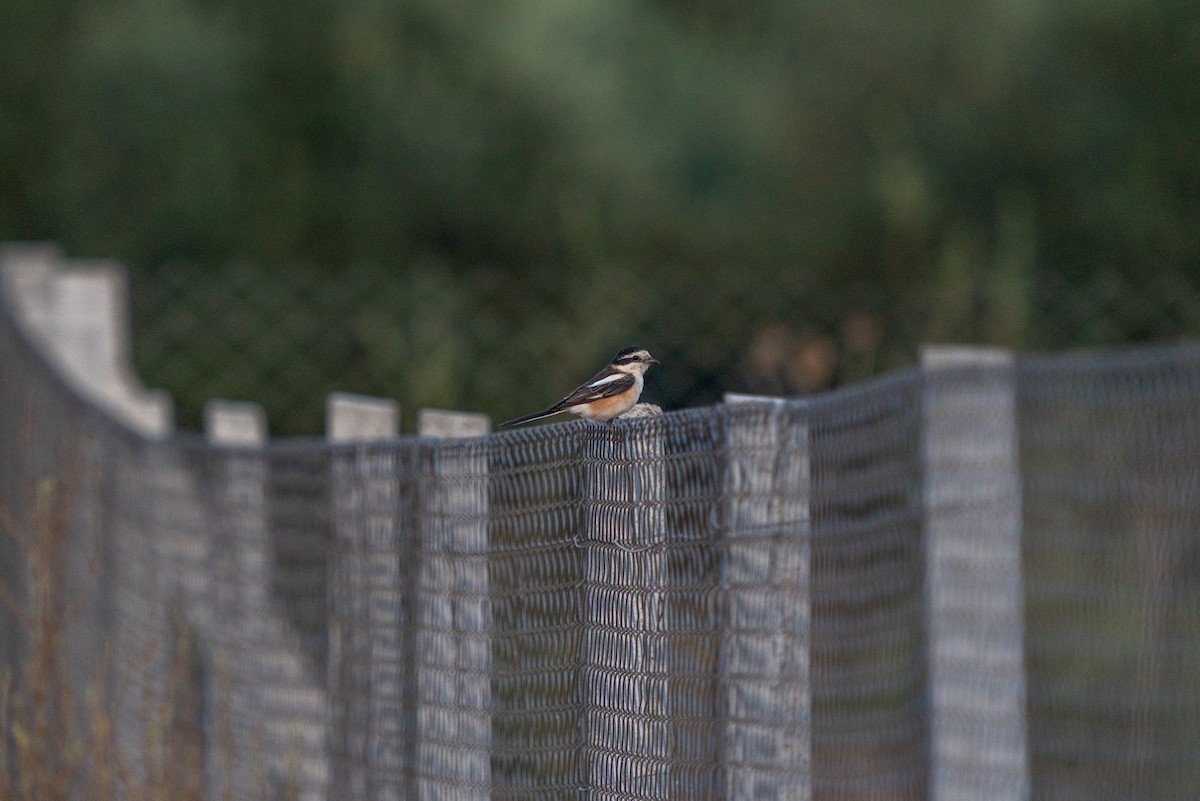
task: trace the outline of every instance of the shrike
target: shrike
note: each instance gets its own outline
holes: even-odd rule
[[[637,402],[643,390],[643,377],[649,366],[661,364],[643,348],[634,346],[622,349],[608,366],[562,399],[544,410],[502,422],[499,427],[506,428],[546,417],[566,411],[590,420],[608,423],[630,410]]]

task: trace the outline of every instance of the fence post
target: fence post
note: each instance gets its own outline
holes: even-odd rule
[[[668,626],[665,595],[669,585],[665,513],[664,439],[661,426],[652,421],[610,426],[582,423],[582,520],[577,544],[583,549],[581,617],[584,624],[579,682],[582,702],[580,784],[589,799],[674,798],[671,773],[672,729],[669,721]]]
[[[924,400],[925,521],[926,587],[931,758],[930,784],[932,801],[1026,801],[1031,795],[1026,725],[1021,548],[1021,507],[1016,410],[1016,378],[1012,353],[1003,350],[965,347],[929,347],[922,351],[921,362],[925,377]]]
[[[392,439],[398,436],[399,406],[394,400],[341,392],[329,393],[326,406],[327,441],[334,443],[365,442]]]
[[[48,245],[5,245],[0,251],[1,283],[27,333],[39,344],[50,361],[76,391],[108,410],[114,417],[146,437],[167,437],[173,430],[173,407],[168,393],[146,389],[134,374],[130,341],[127,276],[116,262],[65,260],[56,247]]]
[[[722,637],[721,684],[725,698],[725,798],[809,801],[812,797],[813,702],[811,652],[812,579],[811,454],[805,406],[778,398],[727,394],[727,450],[725,472],[726,522],[723,528],[725,552],[721,587],[725,598]]]
[[[292,632],[273,608],[268,589],[274,566],[269,536],[265,413],[257,404],[216,400],[208,403],[203,411],[208,442],[228,448],[214,454],[213,495],[217,537],[227,539],[213,550],[214,584],[219,590],[213,604],[214,626],[207,638],[213,654],[216,694],[208,700],[211,721],[228,720],[230,740],[220,744],[210,756],[210,776],[218,798],[225,790],[235,796],[283,793],[304,801],[325,799],[328,787],[327,734],[327,701]],[[221,754],[231,763],[233,776],[226,776]]]
[[[410,774],[404,773],[413,733],[397,729],[405,719],[402,708],[402,619],[400,550],[398,530],[399,488],[395,447],[371,447],[368,443],[397,437],[400,411],[394,400],[333,392],[326,401],[326,438],[332,443],[359,443],[353,450],[334,451],[331,466],[333,545],[329,562],[329,683],[332,751],[335,764],[331,797],[394,801],[411,798]]]
[[[213,400],[204,407],[205,437],[210,444],[245,448],[245,453],[210,455],[212,487],[208,502],[215,525],[209,567],[213,591],[211,641],[207,643],[211,665],[211,684],[203,694],[203,718],[210,722],[206,740],[214,745],[206,750],[207,786],[213,788],[212,797],[235,796],[264,789],[253,784],[252,755],[242,752],[246,744],[261,740],[257,730],[261,722],[245,680],[248,665],[241,651],[247,641],[258,642],[258,631],[251,635],[252,583],[263,584],[265,567],[261,562],[266,543],[266,466],[260,450],[267,440],[265,413],[255,404]]]
[[[73,517],[84,523],[73,527],[65,568],[68,584],[103,566],[106,575],[83,599],[69,642],[71,658],[64,660],[77,687],[91,682],[102,661],[98,655],[111,647],[115,680],[131,690],[122,696],[123,708],[115,720],[115,736],[137,772],[145,770],[144,739],[138,731],[165,698],[174,643],[167,604],[171,598],[175,571],[169,552],[176,539],[146,527],[137,501],[166,470],[160,470],[161,451],[107,438],[90,422],[54,420],[50,431],[29,431],[35,443],[48,434],[68,447],[44,453],[57,462],[56,486],[72,486]],[[144,437],[163,438],[173,431],[172,404],[167,393],[146,390],[135,377],[131,357],[126,275],[117,263],[67,261],[60,249],[49,243],[0,244],[0,290],[15,324],[36,348],[41,359],[74,391]],[[41,417],[28,408],[29,418],[11,422],[22,427]],[[0,611],[0,643],[20,642],[4,636],[4,613]],[[7,543],[0,542],[0,562],[18,564],[18,560],[4,560]],[[44,403],[46,399],[29,395],[25,403]],[[14,387],[27,394],[31,387]]]
[[[419,489],[419,560],[416,609],[418,763],[422,766],[418,798],[430,801],[488,801],[491,797],[492,700],[491,696],[492,616],[489,576],[488,501],[488,452],[484,446],[463,444],[437,444],[432,449],[429,481]],[[447,440],[485,436],[492,426],[488,415],[423,409],[418,417],[419,436]]]

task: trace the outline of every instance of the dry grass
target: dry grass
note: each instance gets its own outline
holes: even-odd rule
[[[96,528],[81,520],[77,507],[82,469],[63,478],[39,478],[29,486],[20,512],[0,502],[0,534],[11,539],[25,563],[24,588],[0,585],[0,601],[19,622],[24,634],[21,662],[3,677],[0,694],[0,801],[155,801],[162,799],[193,801],[205,800],[203,739],[197,725],[196,696],[190,681],[191,639],[183,625],[178,626],[170,676],[162,699],[142,698],[142,720],[118,732],[118,714],[130,690],[120,676],[113,676],[110,657],[99,653],[87,672],[92,677],[84,687],[72,677],[65,643],[73,623],[78,621],[96,581],[98,558],[89,558],[84,580],[69,575],[70,549],[78,549],[81,532],[95,541]]]

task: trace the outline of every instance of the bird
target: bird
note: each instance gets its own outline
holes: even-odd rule
[[[649,366],[661,364],[646,349],[638,346],[630,346],[619,351],[609,365],[556,403],[540,411],[505,421],[498,427],[506,428],[550,416],[565,411],[578,415],[588,420],[609,423],[629,410],[636,404],[643,390],[643,377]]]

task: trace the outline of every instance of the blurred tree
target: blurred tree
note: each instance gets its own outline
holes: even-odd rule
[[[684,371],[650,377],[669,405],[708,401],[729,384],[797,392],[910,362],[918,342],[942,338],[1040,348],[1199,333],[1187,303],[1160,316],[1118,310],[1116,301],[1147,272],[1184,276],[1168,284],[1200,294],[1200,162],[1193,151],[1200,120],[1200,17],[1181,0],[1070,0],[1058,3],[1002,0],[813,3],[646,0],[415,0],[408,2],[305,0],[286,5],[236,0],[55,0],[6,5],[0,17],[0,236],[60,240],[73,254],[121,257],[148,278],[179,261],[252,269],[244,295],[278,291],[286,265],[306,263],[335,282],[369,274],[409,287],[435,305],[363,310],[362,324],[344,329],[357,376],[393,358],[457,364],[430,387],[380,389],[443,405],[541,402],[501,386],[509,364],[532,357],[547,359],[553,386],[572,382],[603,352],[641,336]],[[754,342],[789,342],[788,367],[755,373]]]
[[[17,2],[0,4],[0,239],[55,237],[61,231],[51,218],[55,200],[45,183],[52,168],[52,147],[56,137],[54,110],[62,101],[64,84],[70,73],[63,57],[76,35],[74,20],[76,0],[48,0],[44,3]]]

